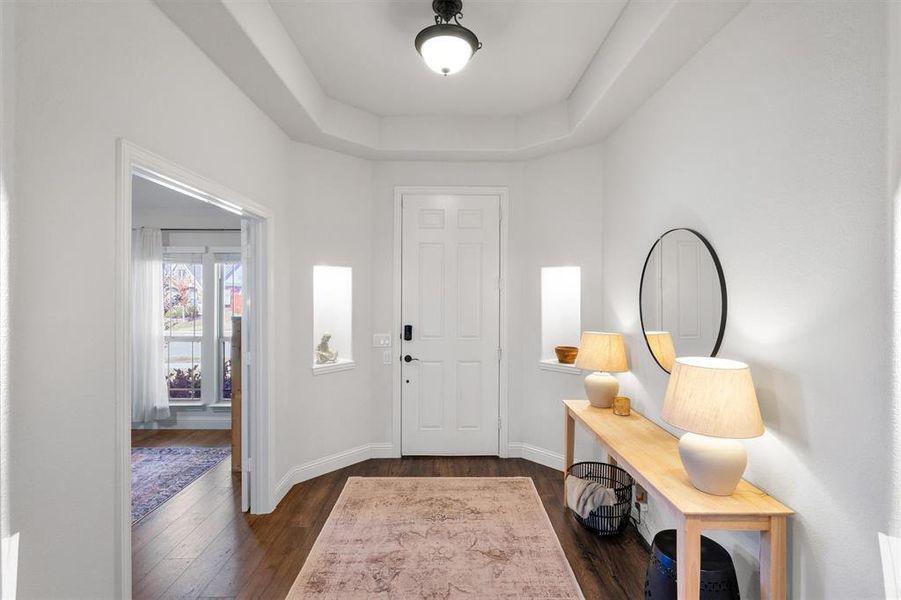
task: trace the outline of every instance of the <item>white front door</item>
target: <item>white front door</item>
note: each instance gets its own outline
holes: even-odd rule
[[[402,325],[410,330],[401,343],[402,453],[406,455],[498,455],[499,415],[500,199],[497,195],[405,194],[402,199]]]

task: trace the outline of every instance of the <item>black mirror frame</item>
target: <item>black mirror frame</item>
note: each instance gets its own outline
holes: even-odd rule
[[[639,290],[639,312],[641,328],[641,334],[648,350],[654,360],[664,372],[670,373],[659,361],[651,348],[645,333],[644,317],[642,306],[642,299],[644,279],[647,267],[655,248],[666,235],[678,231],[686,231],[691,233],[701,240],[709,252],[717,272],[720,285],[722,310],[719,330],[716,342],[710,356],[715,357],[719,351],[724,335],[727,316],[727,295],[725,278],[721,263],[717,254],[710,242],[700,233],[690,228],[678,227],[666,231],[657,238],[648,253],[642,269]]]

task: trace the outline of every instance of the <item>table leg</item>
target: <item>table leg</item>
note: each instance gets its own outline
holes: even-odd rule
[[[565,450],[563,470],[564,482],[564,492],[563,499],[564,509],[566,506],[566,500],[565,479],[572,464],[574,459],[574,442],[575,422],[573,417],[570,413],[568,407],[564,406],[565,416]]]
[[[693,517],[684,517],[677,533],[677,594],[679,600],[698,600],[700,593],[700,521]]]
[[[760,587],[762,600],[784,600],[786,593],[786,516],[771,516],[769,531],[761,531],[760,550]]]

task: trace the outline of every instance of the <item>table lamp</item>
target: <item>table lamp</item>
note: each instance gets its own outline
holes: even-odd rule
[[[627,371],[629,367],[622,334],[586,331],[582,333],[578,354],[574,365],[580,369],[594,371],[584,379],[586,395],[592,406],[609,409],[620,388],[617,379],[609,373]]]
[[[644,333],[648,346],[659,365],[668,372],[672,371],[675,355],[675,351],[671,333],[667,331],[649,331]]]
[[[708,357],[682,357],[674,359],[661,417],[669,424],[687,431],[680,439],[679,452],[684,467],[693,485],[698,489],[710,494],[725,496],[731,495],[741,479],[747,464],[747,452],[739,439],[757,437],[763,434],[764,428],[750,371],[747,364],[732,360]]]

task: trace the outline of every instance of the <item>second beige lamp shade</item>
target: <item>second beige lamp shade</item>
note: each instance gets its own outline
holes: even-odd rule
[[[629,367],[622,335],[617,333],[597,332],[587,331],[582,333],[578,354],[574,365],[580,369],[594,371],[585,378],[585,389],[587,397],[592,406],[603,408],[609,408],[619,391],[619,385],[616,378],[609,373],[627,371]]]
[[[696,488],[713,495],[731,495],[738,484],[747,465],[747,452],[738,439],[757,437],[765,432],[750,371],[747,364],[732,360],[707,357],[682,357],[675,359],[664,402],[662,413],[663,420],[687,432],[680,438],[679,449],[682,462],[691,481]]]

